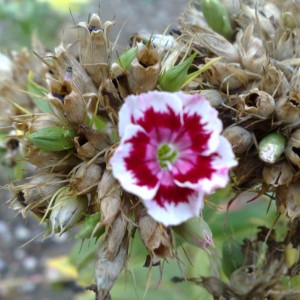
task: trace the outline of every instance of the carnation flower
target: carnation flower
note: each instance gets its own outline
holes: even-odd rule
[[[220,135],[222,128],[222,122],[218,119],[217,112],[201,94],[188,95],[182,92],[174,93],[160,92],[156,91],[127,97],[119,113],[119,127],[120,143],[111,160],[113,175],[118,179],[124,190],[140,197],[147,208],[149,214],[156,220],[167,226],[180,224],[190,218],[198,215],[203,205],[205,195],[213,193],[217,188],[225,187],[229,180],[229,169],[236,164],[230,143]]]

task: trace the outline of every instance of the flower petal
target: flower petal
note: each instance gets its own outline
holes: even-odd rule
[[[219,137],[222,130],[222,123],[218,116],[217,110],[213,108],[203,95],[197,94],[190,95],[180,92],[176,94],[180,97],[183,107],[183,118],[184,126],[186,133],[190,136],[191,144],[185,147],[188,148],[204,155],[208,155],[212,153],[217,149],[218,145]]]
[[[166,226],[171,226],[180,224],[192,217],[199,216],[200,211],[203,206],[204,200],[203,202],[204,193],[185,188],[181,188],[175,185],[171,186],[160,186],[159,190],[157,194],[153,200],[145,201],[143,202],[148,209],[148,213],[157,221],[161,223]]]
[[[230,143],[223,137],[219,136],[219,144],[215,153],[213,153],[209,156],[198,156],[196,157],[192,155],[186,156],[185,160],[178,160],[177,166],[172,171],[175,181],[178,186],[192,188],[203,191],[205,193],[212,193],[218,188],[224,188],[229,181],[229,174],[230,168],[237,165]]]
[[[150,138],[141,126],[137,125],[129,124],[126,128],[121,142],[110,161],[114,177],[119,181],[124,190],[132,193],[146,200],[153,198],[159,187],[159,183],[161,174],[159,164],[156,157],[156,146],[151,144]]]
[[[159,135],[161,129],[168,129],[168,132],[175,132],[181,127],[182,104],[179,97],[175,94],[163,92],[150,92],[136,96],[132,95],[127,97],[125,102],[119,112],[119,134],[122,139],[127,125],[132,124],[137,124],[142,126],[149,134],[152,132]]]

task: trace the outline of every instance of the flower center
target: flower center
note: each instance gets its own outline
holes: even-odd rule
[[[176,160],[178,156],[178,152],[176,148],[172,145],[163,143],[165,144],[161,144],[158,148],[157,153],[158,160],[161,168],[167,168],[168,164],[168,163],[172,163]]]

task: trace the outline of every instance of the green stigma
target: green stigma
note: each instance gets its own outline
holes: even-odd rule
[[[173,146],[169,144],[162,144],[158,147],[157,154],[159,163],[161,168],[166,168],[167,166],[167,162],[173,163],[176,159],[178,157],[178,153],[176,148]]]

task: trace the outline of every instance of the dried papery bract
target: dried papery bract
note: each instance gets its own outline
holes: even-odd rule
[[[226,102],[226,98],[224,94],[217,90],[213,89],[208,89],[210,90],[205,90],[201,91],[201,95],[203,95],[210,103],[212,107],[216,107],[216,108],[220,106],[221,105]]]
[[[290,165],[287,161],[283,160],[271,165],[266,165],[263,170],[263,178],[266,183],[276,187],[280,185],[289,185],[292,181],[294,174],[293,168]]]
[[[108,37],[110,27],[115,23],[107,20],[103,26],[100,18],[97,14],[93,13],[90,18],[88,23],[84,22],[78,22],[79,32],[80,58],[80,62],[86,71],[93,81],[96,87],[98,88],[103,80],[107,79],[109,71],[110,47],[110,43]]]
[[[136,58],[132,62],[128,69],[128,83],[131,90],[133,94],[138,94],[153,90],[157,83],[159,76],[161,68],[160,61],[160,55],[157,49],[153,48],[152,44],[148,41],[147,45],[140,43],[138,44],[137,49]]]
[[[278,212],[279,212],[287,216],[292,219],[298,218],[300,215],[300,182],[298,181],[293,183],[288,186],[284,185],[278,187],[276,191],[276,203]]]
[[[89,201],[86,195],[77,196],[75,191],[68,187],[63,187],[56,195],[54,201],[53,206],[49,208],[50,215],[49,219],[49,223],[52,233],[61,233],[61,234],[70,228],[78,224],[78,223],[83,217],[87,210]]]
[[[117,181],[112,175],[111,171],[105,170],[101,180],[98,185],[98,191],[97,189],[98,194],[96,202],[96,206],[100,208],[102,218],[101,219],[101,223],[107,225],[111,225],[119,212],[121,208],[121,200],[122,190],[119,183]]]
[[[241,154],[247,151],[251,146],[253,142],[253,139],[250,132],[240,126],[233,126],[226,128],[222,133],[222,135],[231,143],[233,151],[236,155]]]
[[[76,167],[70,179],[70,186],[75,190],[80,193],[87,193],[93,191],[95,191],[103,173],[103,170],[100,165],[92,163],[87,162],[83,162],[77,166]]]
[[[241,110],[248,114],[249,114],[263,118],[269,118],[273,113],[275,109],[275,102],[273,97],[267,93],[263,91],[261,91],[256,88],[255,88],[246,93],[239,96],[241,100],[242,106]]]
[[[294,164],[295,166],[300,167],[300,129],[298,129],[294,131],[288,141],[287,146],[285,150],[285,154],[288,160]]]
[[[275,115],[277,119],[283,123],[288,124],[296,122],[299,120],[300,110],[300,100],[298,95],[290,91],[289,95],[281,97],[276,103],[275,108]]]
[[[160,258],[164,259],[173,257],[172,242],[172,236],[170,231],[165,227],[157,222],[152,218],[148,215],[146,210],[141,204],[138,211],[137,220],[138,230],[142,240],[151,257],[152,264],[156,264]]]
[[[108,295],[110,290],[116,281],[118,277],[122,271],[127,261],[128,257],[128,243],[129,243],[127,234],[125,235],[117,252],[115,257],[113,259],[109,259],[108,255],[107,238],[103,237],[100,241],[99,246],[97,253],[95,268],[95,275],[97,290],[97,300],[105,300]]]

